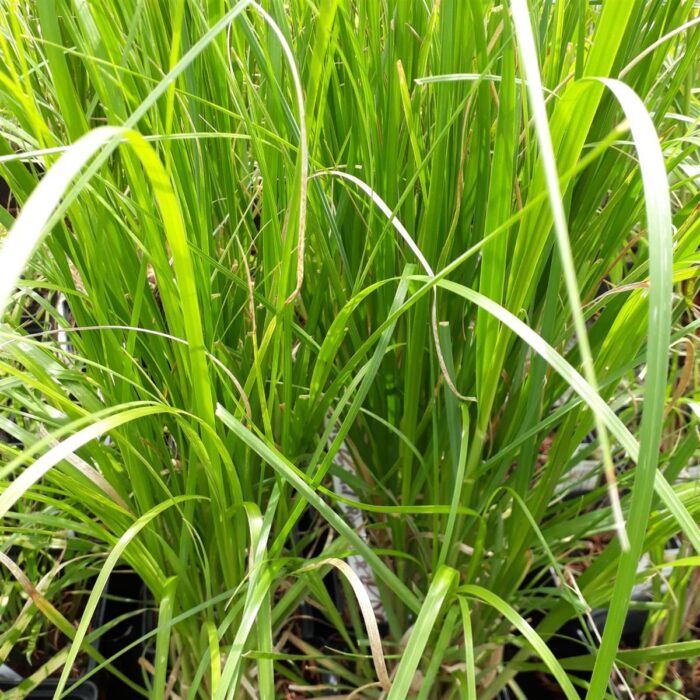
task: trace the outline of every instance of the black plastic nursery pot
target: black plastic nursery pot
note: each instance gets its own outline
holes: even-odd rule
[[[142,660],[152,661],[152,646],[148,643],[135,643],[156,627],[155,615],[150,604],[150,595],[145,585],[139,576],[131,570],[114,571],[110,577],[105,596],[105,623],[122,618],[119,622],[110,627],[100,638],[100,651],[107,660],[119,653],[110,665],[139,687],[144,685],[145,674]],[[96,676],[100,700],[115,698],[122,700],[130,700],[144,697],[107,669],[102,669]],[[126,647],[130,647],[126,652],[122,652]]]
[[[582,621],[578,619],[571,619],[556,631],[550,638],[545,640],[548,647],[558,660],[591,654],[592,648],[589,640],[602,637],[608,615],[608,608],[595,608]],[[649,614],[649,610],[643,607],[653,599],[641,586],[633,592],[630,605],[625,620],[620,641],[622,647],[628,649],[639,649],[642,643],[642,637]],[[514,680],[529,700],[558,700],[565,697],[556,680],[548,673],[541,671],[520,671]],[[527,582],[541,580],[546,585],[556,586],[553,573],[549,569],[527,576]],[[587,671],[569,671],[569,676],[586,682],[590,680],[592,674]],[[534,610],[529,617],[530,623],[536,627],[543,617],[543,613]],[[506,648],[505,658],[510,659],[518,652],[515,646]],[[584,687],[578,686],[579,695],[584,698],[586,694]],[[669,542],[668,551],[677,552],[673,542]]]
[[[331,647],[337,650],[347,651],[344,641],[322,611],[306,602],[302,602],[299,609],[299,618],[295,632],[301,640],[315,648],[320,649]],[[293,531],[293,536],[297,544],[301,544],[301,556],[308,559],[318,556],[322,552],[320,542],[311,537],[316,527],[316,514],[307,508],[302,514]],[[342,589],[335,570],[331,568],[324,577],[323,583],[331,599],[339,610],[343,611],[343,600]],[[304,668],[304,675],[310,684],[321,682],[333,688],[337,683],[337,678],[331,673],[318,669],[311,671]],[[289,641],[284,650],[289,653],[298,653],[298,649]],[[334,691],[329,689],[328,695],[333,695]],[[337,694],[342,694],[339,689]]]
[[[584,627],[579,620],[570,620],[545,642],[557,659],[562,659],[591,654],[591,648],[588,642],[588,638],[602,635],[608,613],[607,609],[594,609],[589,619],[592,623]],[[527,698],[534,700],[559,700],[565,697],[554,677],[542,671],[523,671],[517,674],[515,681]],[[642,634],[649,614],[647,610],[633,608],[628,611],[621,638],[621,644],[626,648],[635,649],[640,647]],[[592,673],[585,671],[569,671],[569,676],[588,682]],[[633,598],[634,603],[643,603],[649,600],[648,596],[640,595]],[[518,651],[514,647],[506,651],[506,658],[510,658]],[[585,697],[585,688],[578,686],[579,696]],[[535,624],[538,616],[534,615]]]
[[[105,626],[109,627],[93,645],[106,659],[119,654],[112,662],[111,666],[137,685],[144,686],[143,658],[149,660],[150,647],[144,644],[136,644],[126,652],[120,653],[126,647],[131,645],[155,627],[155,618],[148,605],[148,591],[138,575],[131,571],[117,571],[112,574],[94,617],[92,627],[96,629]],[[69,700],[130,700],[143,697],[109,670],[104,668],[93,674],[97,662],[89,658],[83,675],[71,678],[68,685],[70,692],[63,697]],[[58,680],[52,677],[43,681],[30,692],[21,696],[28,698],[53,698]],[[0,692],[22,689],[22,677],[11,681],[0,681]],[[91,676],[84,680],[85,675]]]
[[[32,699],[37,698],[53,698],[59,680],[54,677],[47,678],[29,691],[25,690],[33,685],[29,677],[24,677],[15,672],[11,665],[7,664],[3,669],[4,673],[0,677],[0,694],[10,691],[19,691],[21,697]],[[100,696],[97,684],[91,680],[80,680],[94,669],[96,663],[92,658],[88,658],[82,675],[71,678],[68,684],[69,687],[79,682],[78,686],[63,697],[69,700],[99,700]],[[105,614],[105,600],[103,599],[96,610],[94,620],[97,626],[102,626]],[[100,646],[99,640],[93,646],[99,650]]]
[[[569,620],[545,641],[549,649],[558,660],[591,654],[592,648],[589,640],[602,636],[608,614],[607,608],[595,608],[586,618]],[[515,681],[520,689],[529,700],[559,700],[566,697],[554,677],[544,671],[528,671],[517,673]],[[621,644],[624,648],[635,649],[640,647],[643,633],[649,613],[642,605],[650,600],[650,595],[639,589],[633,592],[631,605],[627,613],[621,636]],[[548,568],[531,572],[522,584],[523,590],[535,582],[541,582],[537,585],[557,587],[554,572]],[[564,496],[564,501],[569,502],[578,499],[582,499],[593,492],[584,477],[583,487],[574,485]],[[579,679],[585,683],[590,681],[591,673],[587,671],[569,671],[570,678]],[[536,610],[529,615],[530,622],[535,628],[545,615]],[[505,652],[505,658],[510,660],[519,650],[513,646],[507,646]],[[586,691],[580,684],[577,689],[581,697],[585,697]],[[592,438],[588,435],[581,446],[586,447]],[[667,547],[671,550],[677,547],[677,543],[669,542]]]
[[[69,700],[99,700],[100,696],[96,685],[90,681],[86,681],[63,697]],[[22,696],[29,699],[53,698],[58,681],[53,679],[49,679],[44,681],[35,689],[29,693]],[[18,683],[0,683],[0,691],[2,692],[16,689],[22,685]]]

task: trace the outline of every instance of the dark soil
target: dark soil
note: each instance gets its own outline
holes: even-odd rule
[[[687,661],[680,661],[672,663],[669,667],[666,679],[666,685],[676,689],[679,680],[682,685],[681,693],[689,700],[700,700],[700,658],[694,660],[692,663]]]

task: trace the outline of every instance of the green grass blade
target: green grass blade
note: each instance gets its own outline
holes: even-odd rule
[[[618,568],[608,616],[587,697],[591,699],[601,697],[608,682],[613,661],[624,623],[636,572],[637,564],[642,552],[657,470],[665,406],[671,327],[672,290],[672,222],[668,184],[664,159],[653,123],[644,105],[632,89],[619,81],[602,80],[619,102],[628,120],[638,155],[644,188],[647,224],[649,233],[649,308],[647,364],[644,392],[644,406],[640,431],[640,447],[632,494],[629,521],[633,535],[629,552],[623,552]]]
[[[170,625],[173,615],[173,610],[175,605],[178,577],[171,577],[164,583],[164,592],[160,602],[159,608],[154,665],[155,671],[151,693],[152,700],[159,700],[165,696],[166,682],[168,667],[169,647],[171,639]]]
[[[460,594],[485,602],[497,610],[526,638],[533,650],[544,662],[549,670],[556,679],[567,700],[576,700],[579,696],[576,690],[561,665],[547,645],[527,621],[520,615],[507,603],[492,592],[477,585],[467,584],[458,589]]]
[[[399,664],[394,675],[391,690],[388,695],[388,700],[402,700],[408,696],[412,685],[415,673],[422,658],[431,633],[434,629],[440,614],[446,604],[448,604],[458,579],[458,572],[454,569],[442,566],[437,571],[428,591],[417,618]]]
[[[586,379],[594,390],[598,389],[594,363],[581,303],[579,288],[559,182],[556,162],[543,94],[537,55],[526,0],[511,0],[514,24],[519,43],[519,48],[532,108],[542,164],[544,171],[557,241],[569,302]],[[629,545],[617,487],[607,431],[598,414],[593,412],[597,435],[603,454],[603,464],[609,487],[609,495],[612,505],[622,549],[627,550]]]

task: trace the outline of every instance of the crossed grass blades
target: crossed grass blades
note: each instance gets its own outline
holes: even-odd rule
[[[3,0],[0,36],[0,170],[11,194],[0,214],[5,239],[0,253],[2,428],[3,620],[0,661],[19,647],[27,653],[57,628],[65,643],[13,696],[22,697],[47,674],[61,674],[56,698],[71,685],[71,669],[81,649],[104,667],[90,622],[111,571],[122,562],[142,577],[159,608],[153,662],[137,687],[150,698],[317,697],[337,689],[354,697],[493,698],[526,667],[548,671],[567,698],[612,696],[612,684],[638,694],[668,688],[675,661],[700,654],[689,630],[697,614],[698,492],[678,477],[697,453],[698,61],[700,15],[693,1],[532,2],[340,0],[270,2]],[[367,518],[367,540],[343,520],[330,485],[335,453],[346,441],[358,468],[351,485]],[[601,639],[590,633],[588,656],[558,660],[545,644],[572,618],[584,621],[593,606],[611,610]],[[617,651],[633,585],[650,577],[653,600],[641,650]],[[342,560],[361,553],[377,577],[388,628],[381,637],[361,586]],[[561,489],[589,434],[599,486],[567,501]],[[299,638],[299,616],[311,604],[337,632],[335,646]],[[92,590],[74,626],[62,604],[67,588]],[[681,539],[680,558],[663,574],[664,548],[673,535]],[[345,594],[334,601],[321,580],[335,568]],[[295,525],[312,508],[316,528],[301,538]],[[641,554],[651,557],[646,573],[636,573]]]

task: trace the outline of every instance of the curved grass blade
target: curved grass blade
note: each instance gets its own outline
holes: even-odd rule
[[[17,280],[42,239],[47,224],[62,198],[69,184],[85,165],[107,142],[123,133],[121,128],[104,126],[95,129],[82,137],[66,150],[54,166],[48,170],[41,182],[34,190],[20,211],[0,250],[0,314],[4,313]]]
[[[330,565],[334,567],[347,579],[355,594],[366,627],[373,661],[380,686],[387,692],[391,687],[391,682],[388,674],[376,616],[370,596],[365,585],[353,568],[344,560],[336,558],[327,558],[309,567],[305,567],[299,570],[301,572],[309,568],[319,568],[326,565]]]
[[[160,413],[176,413],[176,410],[159,404],[148,404],[130,408],[119,413],[97,421],[57,444],[14,479],[0,495],[0,518],[2,518],[27,491],[34,484],[51,469],[62,460],[66,459],[82,446],[105,433],[133,420],[143,417]]]
[[[635,579],[637,564],[642,552],[651,505],[661,443],[670,347],[673,276],[672,222],[668,181],[663,153],[652,120],[640,99],[630,87],[617,80],[601,79],[619,102],[627,118],[638,155],[644,190],[647,225],[649,234],[649,304],[647,346],[647,367],[644,391],[644,403],[640,432],[640,449],[634,479],[629,517],[632,533],[630,551],[621,554],[607,620],[587,697],[591,700],[602,695],[606,687],[625,620]]]
[[[494,608],[500,613],[526,638],[533,650],[544,662],[549,670],[556,679],[568,700],[578,700],[579,696],[576,690],[565,671],[550,649],[529,623],[513,608],[501,598],[492,592],[480,586],[472,584],[467,584],[458,588],[458,593],[484,602]]]

